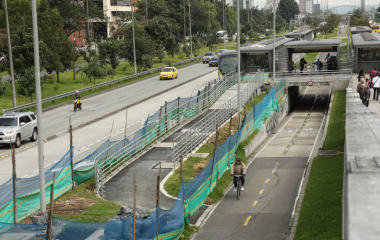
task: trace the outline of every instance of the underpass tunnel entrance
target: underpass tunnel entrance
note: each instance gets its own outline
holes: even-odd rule
[[[331,91],[331,85],[315,85],[313,86],[290,86],[287,88],[289,109],[289,113],[298,112],[306,112],[310,110],[313,105],[313,111],[322,112],[327,111],[327,108],[330,97]],[[317,94],[317,99],[315,98]]]
[[[319,53],[318,57],[322,64],[315,64],[317,59],[308,59],[307,64],[304,65],[304,69],[300,66],[299,70],[308,71],[315,71],[319,70],[324,71],[326,70],[331,71],[335,71],[340,69],[340,65],[339,46],[342,40],[338,39],[312,39],[310,40],[306,40],[286,43],[284,45],[287,51],[287,61],[288,65],[287,69],[288,71],[297,70],[295,65],[294,69],[292,69],[290,64],[294,58],[295,54],[306,53]]]
[[[289,86],[287,90],[288,91],[289,107],[289,113],[294,112],[294,111],[299,103],[301,98],[301,94],[300,93],[302,89],[302,86]]]

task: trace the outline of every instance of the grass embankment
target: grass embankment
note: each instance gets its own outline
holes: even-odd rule
[[[315,62],[317,57],[319,53],[320,52],[314,52],[312,53],[306,53],[305,61],[306,60],[308,62]]]
[[[59,79],[60,83],[57,88],[57,78],[56,74],[49,76],[48,82],[42,85],[42,99],[69,92],[82,89],[82,87],[86,87],[116,79],[134,74],[134,69],[127,60],[120,63],[118,67],[116,68],[114,77],[109,76],[101,79],[97,79],[91,81],[83,74],[81,70],[76,71],[76,80],[74,80],[74,73],[71,71],[59,74]],[[153,68],[160,67],[166,65],[170,62],[174,63],[182,61],[187,59],[182,50],[173,56],[167,54],[161,63],[158,58],[153,59],[154,63]],[[157,72],[146,75],[112,84],[109,86],[96,89],[91,91],[81,92],[81,96],[86,96],[112,88],[114,88],[121,84],[132,82],[159,73]],[[0,116],[2,113],[2,109],[8,109],[13,107],[12,100],[12,91],[11,87],[8,87],[7,91],[4,95],[0,97]],[[23,105],[35,101],[35,95],[32,96],[32,100],[30,97],[17,94],[16,96],[17,100],[17,105]],[[67,102],[72,98],[63,98],[42,105],[44,109],[52,106]],[[209,51],[208,47],[204,46],[198,51],[198,56],[202,56],[206,51]],[[226,43],[226,49],[233,49],[236,43],[232,42],[230,43]],[[224,47],[223,43],[216,45],[215,52]],[[80,64],[86,63],[85,62],[82,56],[75,63]],[[23,111],[36,111],[35,107],[27,109]],[[185,63],[187,64],[177,65],[176,67],[184,66],[191,63]],[[8,75],[7,71],[0,74],[4,76]],[[106,66],[106,68],[110,68],[110,66]],[[17,82],[16,87],[17,89]]]
[[[328,33],[324,35],[324,33],[319,34],[317,37],[317,39],[324,39],[322,38],[326,39],[326,35],[330,40],[330,38],[337,37],[337,33],[339,32],[340,27],[339,25],[336,29],[335,31],[335,29],[330,33]]]
[[[336,156],[324,157],[318,157],[314,158],[311,168],[310,174],[303,202],[297,227],[295,239],[298,240],[308,239],[306,240],[335,239],[341,239],[342,233],[342,203],[343,181],[344,154],[345,130],[345,118],[346,92],[335,92],[326,138],[323,147],[324,150],[338,150],[342,153]]]
[[[183,167],[183,177],[184,183],[192,179],[198,175],[207,165],[212,157],[216,134],[208,140],[208,142],[201,146],[197,153],[209,153],[209,157],[205,158],[195,157],[190,157],[184,162]],[[224,191],[230,184],[232,179],[228,170],[224,175],[220,177],[215,187],[208,197],[207,203],[211,204],[216,202],[220,200],[224,195]],[[173,196],[177,196],[179,192],[180,188],[180,182],[178,181],[180,178],[180,169],[178,168],[168,180],[165,184],[165,189],[169,194]],[[237,150],[236,155],[241,157],[243,162],[247,164],[247,157],[245,156],[245,152],[243,148],[246,147],[256,134],[259,131],[256,131],[249,136],[248,136],[246,140],[240,143]],[[219,131],[218,146],[225,142],[229,135],[229,124],[227,124],[220,128]],[[246,106],[246,113],[251,111],[253,103],[258,104],[265,96],[265,92],[263,92],[258,96]],[[238,128],[238,118],[239,117],[235,116],[232,121],[232,130],[231,135],[235,134]]]

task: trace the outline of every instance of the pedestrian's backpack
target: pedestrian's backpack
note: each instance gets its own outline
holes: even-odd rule
[[[322,69],[323,67],[323,63],[321,61],[319,64],[319,68]]]
[[[334,68],[335,64],[335,61],[333,60],[332,59],[331,64]]]

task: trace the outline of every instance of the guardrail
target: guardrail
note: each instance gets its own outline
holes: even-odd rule
[[[180,99],[178,99],[178,105],[172,110],[162,115],[162,106],[159,112],[159,118],[146,123],[144,127],[138,130],[134,133],[117,142],[96,156],[94,160],[95,170],[95,191],[100,197],[105,197],[104,184],[127,165],[152,148],[158,142],[179,128],[209,109],[224,92],[237,82],[236,74],[230,73],[218,81],[206,86],[204,91],[200,92],[195,96],[185,99],[181,99],[183,103],[180,106]],[[165,108],[168,106],[165,103]]]
[[[124,77],[98,84],[84,88],[83,88],[78,91],[83,92],[88,91],[115,83],[133,78],[140,76],[141,76],[157,71],[169,66],[165,65],[165,66],[152,69],[142,72]],[[52,101],[62,98],[68,97],[70,96],[74,96],[76,91],[71,91],[44,99],[43,98],[42,103],[46,103]],[[3,114],[6,112],[13,112],[18,111],[32,107],[36,106],[36,102],[26,104],[22,105],[12,108],[8,109],[3,109]],[[202,56],[170,64],[174,66],[204,58]]]
[[[211,113],[198,122],[185,132],[180,135],[173,140],[173,151],[172,160],[174,164],[179,161],[182,155],[185,159],[187,156],[187,154],[191,153],[197,147],[201,144],[208,138],[212,136],[216,130],[216,126],[220,126],[231,118],[231,116],[237,113],[237,95],[236,95]],[[262,71],[254,75],[248,83],[243,89],[241,94],[241,98],[242,106],[246,105],[253,98],[256,91],[258,89],[264,84]]]

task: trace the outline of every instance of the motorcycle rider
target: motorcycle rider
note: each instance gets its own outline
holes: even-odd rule
[[[82,104],[82,99],[80,94],[79,91],[76,91],[75,96],[76,97],[72,99],[79,99],[80,101],[80,107]]]

